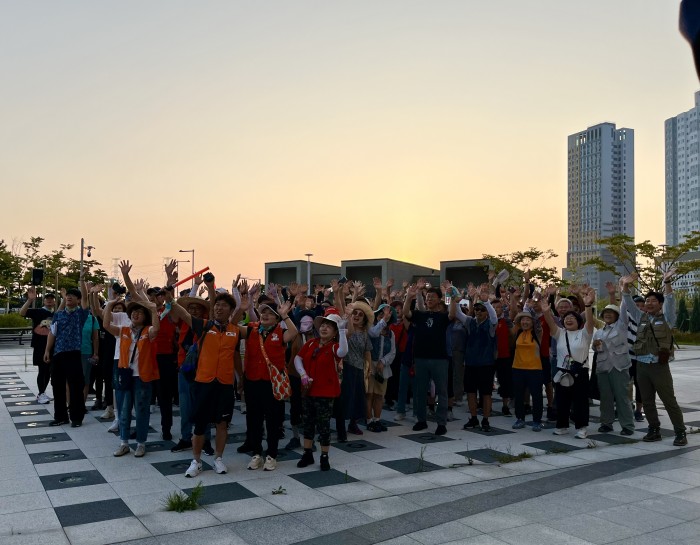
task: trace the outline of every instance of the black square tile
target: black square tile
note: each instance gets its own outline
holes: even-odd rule
[[[541,449],[548,453],[563,453],[576,450],[581,450],[586,447],[580,447],[561,442],[549,440],[544,441],[533,442],[527,443],[523,443],[523,446],[529,446],[533,448]]]
[[[60,507],[54,509],[62,527],[67,527],[90,523],[129,517],[135,516],[124,502],[120,499],[111,499],[97,502],[82,503]]]
[[[638,439],[635,439],[629,436],[622,436],[618,434],[614,433],[602,433],[598,434],[590,435],[589,434],[588,439],[593,440],[599,442],[604,442],[609,444],[613,444],[617,445],[622,444],[630,444],[638,442]]]
[[[277,462],[283,462],[287,461],[298,460],[301,458],[301,454],[293,450],[279,449],[278,452],[277,459],[276,457]]]
[[[59,462],[69,461],[81,459],[86,459],[86,457],[80,449],[70,449],[66,450],[62,450],[31,454],[29,455],[34,465],[39,464]]]
[[[478,428],[468,428],[466,431],[488,437],[491,436],[503,435],[508,434],[515,433],[514,431],[502,429],[492,426],[491,427],[489,432],[485,432]]]
[[[49,420],[45,420],[41,421],[27,422],[13,423],[17,429],[31,429],[49,427]],[[66,425],[69,426],[69,424]]]
[[[9,408],[10,407],[25,407],[29,405],[35,405],[37,404],[35,400],[21,400],[17,401],[10,401],[12,402],[5,401],[5,405]]]
[[[18,377],[17,373],[15,372],[0,372],[0,376],[13,376]]]
[[[154,463],[150,464],[164,476],[184,474],[189,467],[192,460],[191,458],[180,460],[173,460],[165,462]],[[203,470],[211,470],[212,468],[210,465],[203,461],[202,462],[202,466]]]
[[[65,433],[59,431],[59,432],[52,434],[37,435],[29,436],[25,436],[21,437],[23,444],[27,445],[42,444],[52,443],[66,441],[72,441],[69,435]]]
[[[14,392],[25,393],[29,393],[32,391],[26,385],[22,384],[13,384],[9,385],[0,385],[0,391],[4,394]]]
[[[45,476],[40,477],[42,483],[46,491],[53,490],[107,483],[98,471],[94,470],[82,471]]]
[[[1,397],[5,400],[11,401],[14,400],[20,400],[30,398],[37,398],[31,391],[21,393],[13,392],[9,392],[1,394]]]
[[[12,418],[13,417],[35,416],[40,415],[50,415],[49,411],[43,408],[39,409],[34,409],[18,407],[7,408]]]
[[[199,503],[201,505],[207,505],[252,498],[257,497],[254,493],[237,483],[225,483],[227,484],[211,485],[203,487],[203,493]],[[194,488],[182,489],[186,494],[190,494]]]
[[[487,463],[491,463],[498,462],[497,457],[502,456],[504,453],[496,450],[487,448],[477,449],[470,451],[462,451],[455,454],[465,456],[465,462],[467,458],[472,458],[472,459]]]
[[[700,420],[698,421],[687,421],[685,422],[686,426],[697,428],[700,428]]]
[[[146,451],[149,452],[170,451],[171,448],[175,446],[175,443],[172,441],[159,440],[161,441],[146,441]],[[129,445],[134,451],[137,447],[137,443],[134,443]]]
[[[240,443],[244,442],[246,438],[246,433],[244,432],[240,432],[242,433],[229,433],[227,437],[227,444]]]
[[[411,474],[444,469],[443,467],[437,465],[424,460],[421,461],[419,458],[407,458],[409,459],[394,460],[392,461],[380,462],[381,465],[400,472],[404,474]]]
[[[333,443],[333,447],[343,451],[353,453],[363,451],[376,450],[386,448],[382,446],[365,440],[355,440],[344,443]]]
[[[413,434],[398,436],[421,444],[431,444],[450,441],[453,441],[454,439],[444,436],[439,436],[429,432],[426,429],[426,431]]]
[[[292,478],[313,489],[340,484],[345,484],[358,481],[347,473],[332,469],[328,471],[315,471],[304,473],[294,474],[288,475]]]

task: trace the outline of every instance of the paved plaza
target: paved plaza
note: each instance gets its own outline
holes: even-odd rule
[[[173,442],[160,439],[160,413],[153,413],[145,458],[111,456],[119,442],[96,412],[91,412],[81,428],[49,427],[54,405],[36,405],[36,374],[31,365],[31,353],[23,347],[0,346],[0,430],[0,545],[122,543],[152,545],[187,543],[249,545],[321,544],[340,545],[414,545],[425,544],[480,545],[615,544],[619,545],[700,544],[700,434],[688,433],[689,447],[672,447],[672,430],[665,412],[661,410],[663,442],[641,443],[647,424],[639,423],[633,438],[620,437],[618,424],[613,434],[598,434],[594,415],[588,441],[551,434],[552,425],[538,434],[528,428],[515,432],[510,428],[514,420],[497,414],[491,418],[493,432],[463,431],[465,408],[459,406],[446,436],[412,432],[410,421],[394,423],[392,411],[383,415],[389,431],[350,437],[346,445],[333,442],[330,454],[332,471],[322,473],[317,465],[302,469],[295,467],[301,451],[281,451],[276,472],[247,471],[248,455],[235,453],[244,437],[244,417],[237,406],[224,459],[230,471],[223,476],[207,470],[194,480],[183,477],[192,453],[170,453]],[[672,364],[677,396],[691,432],[700,429],[700,350],[685,346]],[[162,500],[172,491],[190,491],[200,480],[205,488],[200,509],[181,513],[165,511]],[[533,455],[520,461],[507,462],[524,451]],[[172,431],[179,430],[178,417]]]

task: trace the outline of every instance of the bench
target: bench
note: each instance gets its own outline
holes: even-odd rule
[[[26,328],[18,327],[2,327],[0,330],[0,342],[12,342],[17,341],[20,345],[24,345],[23,340],[25,340],[29,337],[31,337],[31,327],[24,327]]]

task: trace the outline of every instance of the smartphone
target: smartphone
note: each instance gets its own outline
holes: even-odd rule
[[[208,272],[203,275],[203,280],[206,282],[212,282],[215,280],[215,276],[210,272]]]

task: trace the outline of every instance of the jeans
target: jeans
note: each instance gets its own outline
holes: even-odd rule
[[[412,382],[412,378],[410,376],[410,367],[401,364],[400,373],[398,398],[395,409],[397,413],[405,414],[406,410],[406,403],[410,386]],[[415,403],[414,405],[414,415],[415,413]]]
[[[139,377],[133,377],[132,389],[119,391],[122,395],[122,402],[119,408],[119,423],[120,439],[123,441],[128,441],[130,433],[132,407],[135,406],[136,426],[136,439],[139,444],[144,444],[146,443],[150,421],[150,403],[152,388],[151,383],[142,381]]]
[[[178,388],[180,405],[180,415],[181,421],[180,426],[181,440],[186,441],[191,441],[193,432],[193,422],[192,418],[194,405],[194,394],[192,384],[185,379],[182,373],[178,373]],[[206,440],[211,441],[211,428],[207,427],[204,434]]]
[[[512,384],[515,400],[515,414],[517,419],[525,420],[525,411],[524,398],[525,390],[529,388],[532,398],[533,423],[541,423],[543,410],[542,387],[543,383],[542,373],[550,371],[518,369],[512,369]]]
[[[414,410],[418,422],[425,422],[427,419],[427,395],[430,379],[435,383],[436,396],[438,400],[436,414],[437,425],[446,425],[447,421],[448,401],[448,390],[447,386],[448,378],[448,369],[449,365],[447,359],[433,359],[415,358],[415,380],[414,403]]]

